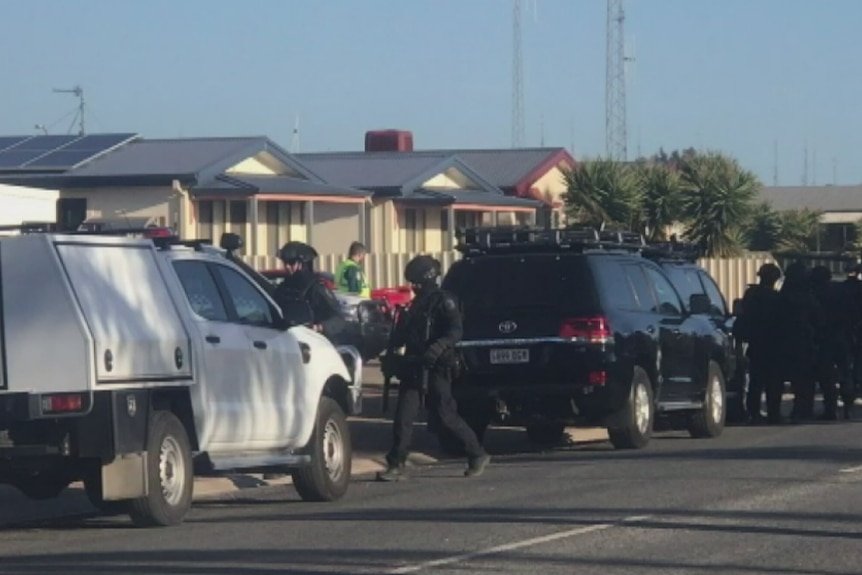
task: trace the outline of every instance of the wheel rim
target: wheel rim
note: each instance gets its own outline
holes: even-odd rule
[[[324,428],[322,449],[323,448],[324,463],[328,475],[332,481],[338,481],[344,472],[344,448],[342,435],[336,423],[332,420],[328,420]]]
[[[160,451],[159,470],[161,488],[163,497],[169,505],[176,506],[182,498],[185,485],[186,468],[179,443],[172,437],[168,436],[163,439]]]
[[[644,434],[648,431],[650,416],[650,402],[648,393],[646,387],[642,384],[638,384],[635,393],[635,409],[636,425],[639,433]]]
[[[710,382],[709,397],[712,418],[714,422],[719,422],[721,419],[724,403],[724,397],[722,391],[722,387],[720,384],[717,376],[713,376]]]

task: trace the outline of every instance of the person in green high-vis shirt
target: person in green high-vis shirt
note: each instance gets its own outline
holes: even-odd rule
[[[364,259],[367,252],[366,246],[359,242],[353,242],[349,248],[348,258],[341,263],[336,270],[334,279],[337,291],[341,292],[354,294],[367,298],[371,298],[371,291],[363,271],[360,265]]]

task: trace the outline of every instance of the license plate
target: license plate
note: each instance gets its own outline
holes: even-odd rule
[[[529,349],[494,349],[490,351],[490,362],[493,364],[510,364],[529,363]]]

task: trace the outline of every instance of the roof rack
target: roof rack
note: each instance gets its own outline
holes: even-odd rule
[[[524,226],[496,226],[460,229],[456,233],[459,243],[455,248],[466,257],[472,257],[497,253],[595,250],[621,250],[635,252],[643,250],[646,244],[640,234],[628,231],[600,231],[590,227],[547,228]]]
[[[694,262],[703,256],[702,252],[697,244],[684,242],[670,241],[668,242],[650,242],[644,250],[643,256],[650,258],[668,260],[676,260],[690,262]]]
[[[99,236],[139,236],[151,239],[157,248],[162,250],[169,249],[174,246],[179,246],[192,248],[196,251],[202,251],[202,246],[212,244],[212,239],[181,240],[171,229],[166,227],[150,226],[139,228],[121,228],[103,227],[99,225],[89,225],[83,230],[81,226],[75,230],[62,230],[57,222],[25,222],[20,224],[0,226],[0,232],[9,231],[17,231],[22,234],[55,233],[66,235]]]

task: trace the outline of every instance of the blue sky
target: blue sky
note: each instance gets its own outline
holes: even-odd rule
[[[395,128],[413,130],[416,147],[509,147],[511,130],[512,2],[502,0],[3,0],[0,26],[0,73],[5,89],[0,92],[0,134],[34,133],[34,123],[53,125],[51,133],[66,133],[75,104],[73,96],[52,93],[52,89],[83,85],[88,103],[88,131],[135,131],[149,137],[265,134],[289,148],[295,116],[300,115],[301,151],[361,149],[366,129]],[[862,183],[862,81],[861,0],[627,0],[626,5],[628,51],[637,59],[628,72],[629,155],[690,146],[718,149],[732,154],[769,184],[773,181],[774,141],[778,141],[779,184],[796,186],[802,179],[806,138],[809,151],[808,182],[841,183]],[[577,157],[604,154],[605,0],[528,0],[523,22],[526,128],[527,145],[547,145],[573,147]]]

